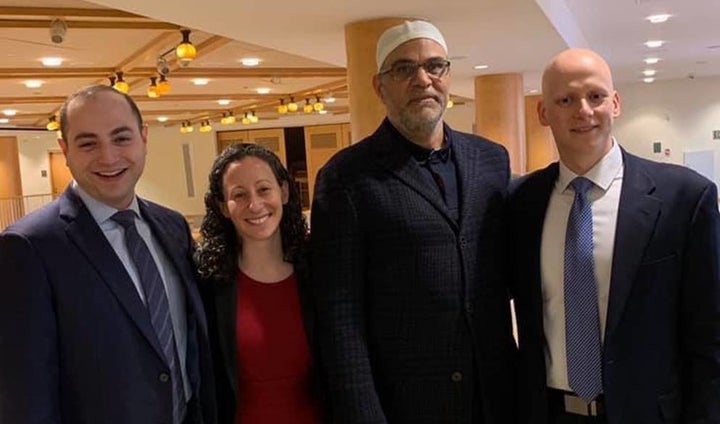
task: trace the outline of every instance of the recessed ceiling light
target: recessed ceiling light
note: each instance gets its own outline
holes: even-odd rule
[[[655,78],[649,77],[643,79],[643,82],[648,83],[653,83],[655,80]]]
[[[44,57],[40,59],[43,65],[43,66],[50,67],[54,67],[61,66],[63,62],[63,59],[58,57]]]
[[[666,21],[673,15],[665,14],[655,14],[657,15],[652,15],[645,18],[647,20],[654,24],[667,22]]]
[[[326,103],[334,103],[336,102],[336,98],[331,94],[330,94],[322,100]]]
[[[28,88],[40,88],[43,84],[43,82],[39,80],[28,80],[24,82],[24,85]]]
[[[646,47],[651,48],[658,48],[662,46],[665,42],[661,40],[649,40],[644,43]]]
[[[9,119],[7,118],[0,118],[0,124],[5,124],[9,123]]]
[[[260,87],[262,88],[257,88],[256,91],[259,94],[267,94],[271,92],[271,90],[270,88]]]
[[[217,102],[218,104],[222,106],[226,106],[230,104],[231,102],[231,100],[225,99],[219,99]]]
[[[646,64],[650,65],[658,63],[660,59],[656,57],[647,57],[649,58],[645,58],[644,61]]]
[[[488,69],[489,67],[489,65],[477,65],[473,66],[473,69],[477,70],[481,70]]]
[[[192,79],[192,83],[197,86],[203,86],[208,84],[209,83],[209,79],[205,78],[194,78],[196,79]]]
[[[161,116],[157,117],[157,119],[159,122],[164,122],[168,121],[168,117],[166,116]]]
[[[2,111],[5,116],[15,116],[17,112],[17,110],[13,109],[6,109]]]
[[[651,77],[655,75],[657,71],[653,69],[646,69],[642,71],[643,75],[647,77]]]
[[[243,58],[239,61],[245,66],[250,66],[248,67],[260,65],[259,64],[261,59],[252,57],[247,57],[249,58]]]
[[[324,109],[321,110],[317,112],[320,113],[318,114],[324,115],[328,113],[328,111]]]
[[[539,90],[537,89],[531,89],[526,93],[531,94],[535,94],[539,93]]]

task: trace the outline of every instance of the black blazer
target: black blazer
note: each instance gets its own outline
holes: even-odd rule
[[[387,120],[372,136],[336,154],[321,170],[316,183],[312,215],[311,236],[314,291],[318,313],[316,334],[327,385],[332,422],[345,424],[374,423],[478,423],[482,414],[485,423],[508,423],[513,413],[513,370],[516,353],[511,331],[507,291],[502,278],[503,206],[509,174],[507,153],[501,146],[476,136],[450,130],[459,186],[459,222],[452,219],[437,187],[426,176]]]
[[[710,423],[720,423],[720,222],[715,185],[687,168],[644,160],[623,151],[624,172],[615,238],[607,320],[603,350],[603,386],[608,420],[610,424]],[[558,174],[556,163],[521,180],[510,196],[511,236],[514,265],[514,292],[524,373],[529,380],[528,409],[534,422],[547,423],[542,302],[540,267],[540,251],[542,228],[549,198]]]
[[[172,416],[172,396],[170,382],[164,377],[169,372],[147,311],[122,263],[82,201],[72,190],[68,189],[59,199],[17,222],[0,235],[0,415],[1,423],[30,423],[116,424],[168,422]],[[193,244],[187,223],[179,213],[138,198],[141,213],[174,266],[185,289],[188,333],[187,368],[195,401],[189,407],[189,423],[215,423],[214,397],[207,327],[191,261]]]
[[[207,315],[216,388],[215,386],[219,424],[234,424],[237,407],[238,379],[238,362],[236,338],[237,286],[235,278],[230,282],[222,282],[214,280],[201,281],[200,290]],[[311,298],[307,295],[308,271],[300,267],[296,267],[295,271],[298,284],[298,290],[305,329],[312,356],[314,352],[313,346],[314,312]],[[322,391],[319,385],[319,381],[315,378],[313,389],[318,402],[322,401]]]

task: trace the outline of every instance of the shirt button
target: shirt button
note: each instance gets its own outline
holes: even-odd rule
[[[457,383],[462,381],[463,377],[462,373],[458,371],[451,373],[451,381],[455,382]]]
[[[468,314],[472,314],[474,310],[474,307],[472,302],[471,301],[467,301],[465,304],[465,310]]]
[[[461,237],[460,240],[460,245],[463,246],[463,247],[467,245],[467,241],[465,237]]]
[[[159,381],[164,383],[169,381],[169,376],[168,374],[163,372],[164,373],[160,373],[158,378],[159,380]]]

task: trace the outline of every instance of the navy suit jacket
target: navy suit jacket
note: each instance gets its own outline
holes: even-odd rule
[[[604,396],[609,424],[720,423],[720,221],[716,185],[687,168],[644,160],[623,151],[624,171],[616,230],[602,363]],[[533,423],[547,423],[546,380],[544,354],[543,308],[540,268],[540,250],[543,224],[549,199],[558,175],[558,164],[555,163],[520,180],[510,195],[510,231],[513,260],[513,289],[518,320],[520,349],[524,372],[528,380],[527,407]]]
[[[315,333],[320,352],[320,363],[326,373],[330,421],[343,424],[396,423],[431,424],[484,422],[488,424],[512,422],[515,360],[517,356],[510,326],[508,293],[502,275],[503,210],[509,173],[507,153],[501,146],[476,136],[451,131],[452,151],[456,161],[459,201],[459,221],[452,219],[437,186],[426,175],[387,120],[372,136],[338,153],[324,166],[318,175],[311,218],[312,280],[318,314]]]
[[[149,315],[124,267],[99,227],[79,197],[69,188],[60,198],[17,222],[0,235],[0,422],[18,424],[60,423],[71,424],[121,424],[170,423],[172,419],[171,383],[166,377],[169,372],[150,321]],[[194,400],[189,407],[188,423],[215,423],[212,374],[206,323],[191,264],[192,242],[187,224],[180,214],[138,198],[141,213],[176,269],[186,291],[188,336],[187,369],[192,387]]]

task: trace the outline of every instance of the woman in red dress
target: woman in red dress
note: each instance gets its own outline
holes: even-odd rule
[[[196,253],[196,260],[201,279],[201,291],[205,304],[214,362],[219,424],[316,424],[321,422],[317,386],[313,381],[311,348],[313,314],[306,288],[308,276],[305,246],[307,227],[301,211],[300,197],[285,168],[273,153],[259,145],[239,144],[228,147],[215,161],[209,177],[209,189],[205,196],[206,214],[201,227],[202,240]]]

